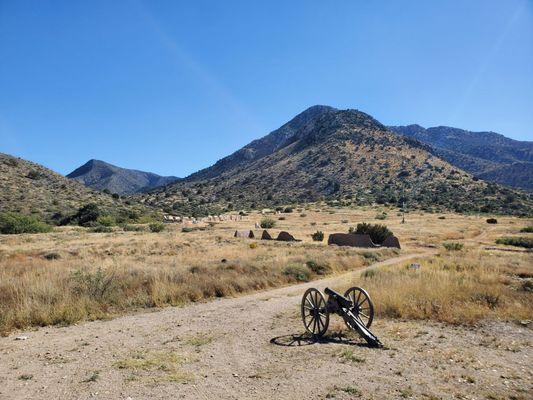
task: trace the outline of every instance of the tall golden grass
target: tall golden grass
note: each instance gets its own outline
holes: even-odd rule
[[[239,239],[231,239],[223,246],[198,242],[195,251],[190,251],[191,247],[187,246],[180,252],[160,234],[145,234],[145,243],[136,248],[132,243],[128,246],[109,234],[108,240],[90,249],[84,249],[72,255],[60,250],[60,258],[45,259],[48,253],[14,253],[1,259],[0,278],[0,333],[4,335],[14,330],[33,326],[64,325],[83,320],[101,319],[139,308],[178,305],[216,297],[223,297],[313,279],[323,275],[362,267],[377,259],[385,259],[397,253],[393,250],[385,249],[370,253],[303,243],[292,245],[281,243],[261,243],[255,248],[249,248],[250,241]]]
[[[492,254],[487,251],[476,249],[468,249],[463,251],[444,252],[433,258],[419,260],[420,269],[411,269],[410,264],[388,267],[376,270],[370,270],[363,274],[359,284],[369,291],[374,302],[377,315],[390,318],[423,319],[439,321],[454,324],[474,324],[485,319],[498,319],[510,321],[533,320],[533,295],[531,284],[533,273],[533,256],[529,254]]]
[[[264,216],[257,214],[250,215],[247,221],[229,221],[184,234],[179,225],[168,225],[164,233],[136,232],[90,233],[82,228],[60,228],[49,234],[21,235],[0,235],[0,334],[28,327],[72,323],[83,320],[106,318],[140,308],[183,304],[219,296],[226,296],[288,284],[329,274],[358,268],[395,255],[395,251],[383,249],[370,251],[329,246],[324,242],[313,242],[311,235],[319,229],[327,235],[333,232],[347,232],[349,227],[363,221],[385,223],[401,240],[403,253],[417,251],[429,245],[441,247],[444,241],[459,240],[467,244],[466,248],[494,245],[495,237],[515,232],[532,222],[499,216],[497,225],[487,225],[484,217],[447,214],[444,221],[437,214],[409,213],[405,225],[394,210],[370,207],[353,209],[309,206],[303,218],[300,210],[277,219],[274,234],[279,230],[287,230],[304,242],[291,244],[232,238],[235,230],[249,229]],[[497,256],[493,259],[485,253],[466,250],[457,255],[442,256],[431,262],[424,262],[418,277],[412,270],[387,268],[364,282],[378,302],[378,311],[384,315],[411,318],[433,318],[460,323],[459,312],[448,308],[467,304],[468,314],[501,316],[526,314],[521,303],[531,298],[526,293],[499,282],[502,277],[513,282],[512,275],[502,272],[505,263],[523,269],[532,264],[527,255]],[[492,298],[482,294],[494,294],[495,287],[502,291],[494,311],[483,304]],[[483,284],[476,289],[486,288],[475,301],[470,299],[476,279],[481,279]],[[383,221],[373,220],[378,212],[388,212],[388,218]],[[455,269],[447,261],[450,257],[458,261]],[[480,233],[484,239],[473,242]]]

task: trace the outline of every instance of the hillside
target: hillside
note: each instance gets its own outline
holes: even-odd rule
[[[533,142],[513,140],[495,132],[475,132],[443,126],[435,127],[426,129],[418,125],[409,125],[407,126],[393,126],[389,127],[392,131],[418,140],[432,147],[436,154],[450,163],[483,179],[518,188],[533,191]]]
[[[111,214],[116,214],[120,212],[141,211],[145,208],[129,200],[125,201],[114,198],[110,195],[92,190],[78,182],[67,178],[38,164],[5,154],[0,153],[0,212],[18,212],[30,215],[36,215],[45,220],[58,222],[63,217],[73,214],[78,208],[89,203],[97,203],[102,209],[107,211]]]
[[[67,175],[67,177],[78,181],[91,188],[102,191],[104,190],[121,195],[137,193],[146,191],[175,182],[180,178],[171,176],[167,177],[162,176],[152,173],[118,167],[103,161],[93,159],[88,162]]]
[[[430,147],[410,138],[396,135],[370,116],[357,110],[339,110],[323,106],[316,106],[308,109],[280,128],[261,139],[255,141],[213,165],[165,188],[158,189],[143,196],[142,201],[175,213],[209,212],[210,208],[229,209],[255,208],[321,200],[338,200],[345,204],[370,204],[375,202],[400,205],[404,197],[409,207],[421,207],[429,209],[453,209],[459,211],[484,211],[523,214],[531,213],[532,203],[527,195],[478,180],[432,154]]]

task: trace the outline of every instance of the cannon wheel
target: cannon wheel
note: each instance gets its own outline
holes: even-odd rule
[[[327,330],[329,323],[329,313],[327,309],[327,304],[324,295],[318,290],[314,288],[310,288],[303,295],[301,306],[301,313],[304,326],[306,330],[314,336],[323,336]]]
[[[374,314],[374,306],[371,299],[367,292],[363,288],[357,287],[351,287],[345,292],[344,296],[350,300],[353,304],[353,307],[351,309],[352,313],[358,318],[360,322],[368,328],[370,328],[373,320]],[[345,321],[348,328],[353,329],[347,321]]]

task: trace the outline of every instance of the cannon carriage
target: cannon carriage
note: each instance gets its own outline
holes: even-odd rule
[[[355,287],[351,287],[345,292],[344,296],[329,288],[325,288],[325,294],[328,296],[327,301],[323,293],[315,288],[311,288],[306,291],[303,296],[301,306],[301,314],[305,330],[315,337],[320,338],[325,334],[328,328],[331,314],[337,314],[341,316],[349,329],[355,331],[373,347],[383,347],[378,338],[369,329],[373,321],[374,315],[374,306],[368,293],[363,288]]]

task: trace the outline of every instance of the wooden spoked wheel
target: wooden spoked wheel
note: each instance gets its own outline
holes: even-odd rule
[[[345,292],[344,296],[350,300],[353,305],[350,310],[361,323],[369,329],[373,321],[374,313],[374,307],[369,295],[364,289],[357,287],[352,287]],[[355,329],[349,323],[345,319],[346,325],[351,329]]]
[[[329,324],[329,313],[327,309],[326,301],[324,295],[318,290],[314,288],[309,288],[304,294],[301,305],[301,313],[304,326],[306,330],[314,336],[323,336],[327,329]]]

